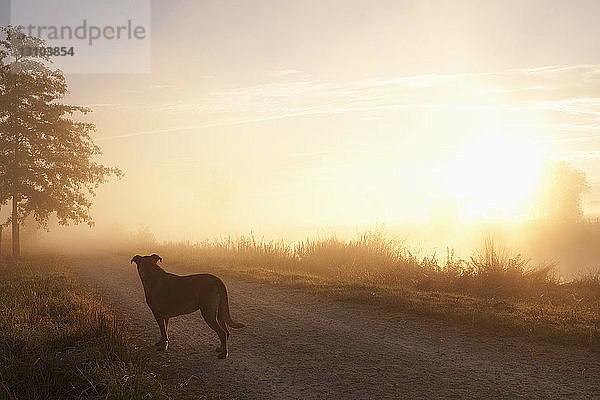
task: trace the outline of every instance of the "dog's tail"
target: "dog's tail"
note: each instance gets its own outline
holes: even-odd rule
[[[219,314],[223,319],[229,327],[237,329],[245,327],[245,324],[236,322],[233,321],[231,317],[229,307],[228,294],[227,289],[224,283],[219,279],[220,283],[219,287],[219,291],[220,301],[218,311]]]

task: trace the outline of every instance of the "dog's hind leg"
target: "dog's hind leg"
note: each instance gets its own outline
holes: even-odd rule
[[[217,348],[218,352],[218,357],[223,359],[228,357],[227,341],[228,335],[225,330],[221,327],[217,320],[217,310],[206,310],[202,309],[201,312],[204,319],[211,329],[215,331],[219,337],[221,343],[220,347]]]
[[[217,320],[222,329],[225,331],[227,338],[228,339],[230,335],[227,325],[224,319],[224,316],[220,313],[218,313],[217,318]]]
[[[219,312],[217,315],[217,321],[221,328],[225,331],[227,340],[229,339],[230,333],[228,329],[227,325],[223,318],[223,317]],[[214,350],[218,353],[222,352],[222,346],[219,346]]]

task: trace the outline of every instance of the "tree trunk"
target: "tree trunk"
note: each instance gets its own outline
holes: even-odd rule
[[[2,239],[3,225],[0,224],[0,261],[2,258]]]
[[[19,148],[20,140],[19,129],[15,129],[14,138],[15,141],[14,146],[14,166],[12,186],[12,249],[13,257],[20,257],[19,227],[18,210],[19,173],[20,162],[19,157]]]
[[[18,206],[17,195],[13,192],[12,205],[12,252],[14,257],[19,257],[20,255],[19,230],[18,213]]]

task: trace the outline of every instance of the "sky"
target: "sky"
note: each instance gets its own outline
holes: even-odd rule
[[[476,188],[478,176],[470,173],[491,158],[507,165],[515,176],[525,176],[536,166],[523,160],[542,158],[563,159],[586,172],[592,189],[583,202],[587,213],[600,212],[600,51],[596,43],[600,33],[600,3],[596,1],[303,1],[277,1],[156,1],[152,3],[151,74],[67,74],[70,90],[67,102],[91,106],[97,130],[95,137],[104,152],[101,162],[122,168],[126,177],[106,183],[98,192],[93,211],[98,227],[116,224],[131,228],[146,224],[160,239],[195,239],[240,232],[282,232],[291,229],[402,223],[427,219],[433,204],[455,198],[464,209],[477,210]],[[473,147],[483,160],[468,155]],[[470,196],[455,192],[463,186]]]

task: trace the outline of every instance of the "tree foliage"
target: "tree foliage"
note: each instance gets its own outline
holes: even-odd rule
[[[67,84],[62,71],[50,68],[48,59],[43,57],[22,57],[17,49],[23,45],[40,47],[45,44],[39,39],[26,36],[15,27],[9,26],[0,29],[0,204],[13,197],[17,200],[16,214],[19,224],[31,213],[39,224],[45,225],[53,212],[61,225],[69,222],[93,224],[90,210],[96,189],[112,175],[122,176],[120,169],[105,166],[96,161],[101,152],[91,137],[95,125],[81,120],[81,116],[91,111],[85,107],[60,103],[67,93]]]
[[[541,216],[557,221],[578,221],[583,217],[582,198],[583,194],[591,190],[584,172],[573,168],[567,161],[549,161],[544,166],[533,203],[536,213]]]

